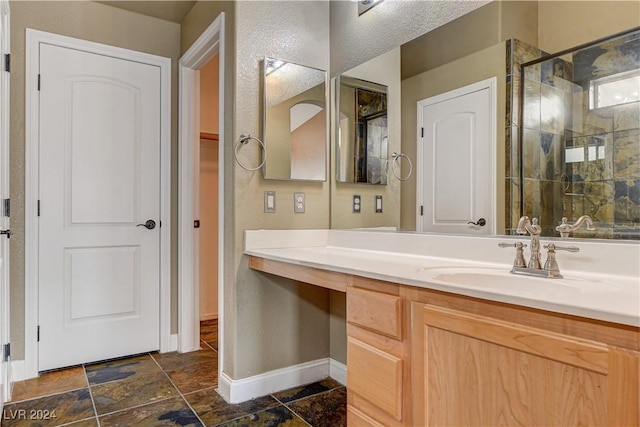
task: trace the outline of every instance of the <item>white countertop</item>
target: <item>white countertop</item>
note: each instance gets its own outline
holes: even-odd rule
[[[640,327],[640,244],[585,241],[576,239],[553,241],[558,245],[580,246],[582,255],[557,252],[563,279],[549,279],[509,274],[515,249],[497,249],[497,242],[519,240],[511,237],[470,237],[370,231],[326,230],[258,230],[245,232],[245,254],[288,263],[479,298]]]

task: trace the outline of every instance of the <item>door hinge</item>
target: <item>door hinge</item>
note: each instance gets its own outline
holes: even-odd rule
[[[8,343],[4,345],[4,352],[3,361],[6,362],[9,360],[10,356],[10,343]]]
[[[38,325],[37,328],[37,342],[40,342],[40,325]]]
[[[10,199],[3,199],[3,216],[8,217],[10,217]]]
[[[10,72],[11,59],[10,54],[6,53],[5,56],[4,67],[6,72]]]
[[[40,91],[41,89],[41,76],[42,75],[38,74],[37,83],[37,90]]]
[[[424,207],[422,204],[420,207],[420,215],[423,216],[424,214]]]
[[[421,137],[424,138],[424,128],[421,128]]]
[[[40,217],[41,209],[40,199],[39,201],[38,199],[37,204],[37,216]]]

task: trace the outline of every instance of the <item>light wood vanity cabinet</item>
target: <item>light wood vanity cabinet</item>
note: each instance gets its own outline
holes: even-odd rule
[[[606,426],[639,425],[638,365],[640,361],[639,353],[594,341],[438,306],[413,302],[412,309],[414,320],[412,331],[413,407],[414,425],[419,426],[474,425],[561,426],[588,425]]]
[[[348,397],[347,418],[348,426],[409,426],[411,413],[409,379],[410,367],[410,350],[408,336],[407,312],[408,306],[405,299],[400,294],[400,289],[398,285],[354,277],[351,284],[347,289],[347,382]]]
[[[640,426],[640,328],[457,295],[298,266],[288,267],[278,262],[265,263],[255,259],[249,263],[255,269],[347,292],[347,420],[349,427],[510,425],[549,426],[595,425],[600,426]]]

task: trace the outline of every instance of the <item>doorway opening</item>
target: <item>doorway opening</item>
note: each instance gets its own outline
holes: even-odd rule
[[[179,279],[178,352],[188,352],[200,349],[200,316],[209,317],[218,316],[218,370],[221,375],[223,364],[223,330],[224,314],[223,310],[224,210],[224,134],[224,70],[225,66],[224,43],[224,13],[221,13],[200,36],[180,59],[179,68],[180,91],[179,106],[179,226],[178,237]],[[217,175],[217,191],[211,188],[216,185],[212,177],[203,177],[200,171],[214,161],[217,154],[217,172],[210,175]],[[198,220],[206,221],[211,235],[217,235],[217,243],[213,243],[210,235],[202,236],[202,228],[196,228]],[[215,263],[218,271],[201,272],[201,264]],[[203,131],[203,126],[209,126],[217,121],[217,142],[215,132]],[[208,105],[205,109],[201,107],[202,91],[207,91]],[[213,96],[209,83],[218,87],[217,96]],[[201,298],[207,298],[206,308],[201,308]],[[217,293],[217,302],[213,302],[212,291]],[[214,71],[209,67],[216,67],[217,61],[217,82]],[[201,205],[206,211],[206,217],[202,217]],[[217,246],[217,253],[213,254],[212,244]],[[217,103],[217,111],[211,106],[211,102]],[[218,202],[207,206],[214,198]],[[206,277],[206,286],[200,276]],[[217,310],[211,308],[212,304],[217,305]],[[217,211],[216,219],[211,210]],[[205,287],[201,296],[201,285]]]

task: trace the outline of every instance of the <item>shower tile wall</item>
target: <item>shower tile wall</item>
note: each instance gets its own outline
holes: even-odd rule
[[[540,57],[544,52],[517,40],[507,42],[507,160],[506,183],[507,207],[507,224],[512,223],[506,233],[512,233],[521,214],[540,218],[544,236],[558,236],[554,229],[564,215],[572,222],[585,213],[596,221],[597,231],[590,232],[583,228],[573,234],[577,237],[640,239],[640,101],[590,110],[589,91],[592,79],[621,72],[640,69],[640,31],[627,36],[529,67],[524,72],[524,80],[520,75],[520,64]],[[524,189],[524,200],[520,201],[520,172]],[[520,103],[520,86],[522,79],[524,104]],[[521,164],[519,149],[523,150]],[[520,104],[523,111],[520,118]]]

